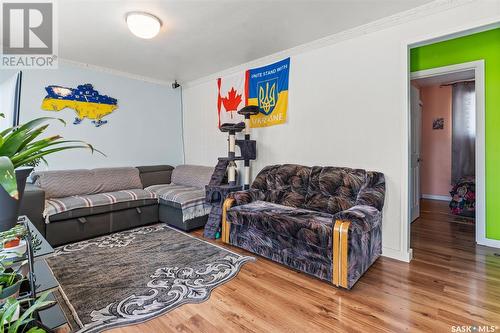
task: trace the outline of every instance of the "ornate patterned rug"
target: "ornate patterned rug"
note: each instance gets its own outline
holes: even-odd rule
[[[117,233],[57,248],[54,256],[46,259],[61,286],[62,292],[76,322],[80,326],[74,330],[80,332],[98,332],[114,327],[124,326],[149,320],[165,313],[185,303],[199,303],[208,299],[212,290],[235,277],[243,264],[255,258],[243,256],[193,237],[162,224],[150,226]]]

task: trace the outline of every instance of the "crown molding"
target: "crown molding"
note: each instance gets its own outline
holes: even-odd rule
[[[150,83],[162,85],[168,85],[170,88],[174,81],[159,80],[159,79],[149,77],[131,73],[117,70],[111,68],[90,64],[80,62],[67,59],[59,58],[59,63],[61,63],[70,65],[81,68],[88,69],[104,73],[136,80],[145,82]]]
[[[353,28],[337,33],[303,44],[266,56],[209,75],[201,78],[189,81],[184,83],[184,87],[187,88],[201,84],[215,79],[218,77],[228,75],[252,67],[259,66],[264,62],[272,62],[280,60],[284,57],[292,56],[340,43],[341,42],[390,28],[434,14],[449,10],[475,1],[477,0],[435,0],[435,1],[384,18]]]

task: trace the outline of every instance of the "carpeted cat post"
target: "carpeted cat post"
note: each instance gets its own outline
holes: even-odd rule
[[[256,159],[256,140],[250,140],[250,116],[258,113],[260,109],[256,106],[247,106],[238,111],[238,113],[245,116],[245,122],[235,123],[225,123],[220,126],[220,131],[228,133],[228,157],[219,157],[219,161],[209,183],[206,187],[206,201],[212,205],[212,208],[205,227],[204,236],[211,239],[215,239],[220,237],[221,224],[222,218],[222,206],[227,195],[232,192],[239,191],[243,188],[249,189],[251,176],[250,161]],[[244,177],[244,186],[237,185],[236,174],[236,160],[244,161],[245,172]],[[242,141],[236,139],[236,133],[241,133],[244,129],[245,137]],[[240,147],[241,156],[236,156],[236,146]],[[223,183],[227,171],[227,185]]]
[[[247,106],[243,108],[237,112],[245,117],[245,140],[238,140],[239,144],[237,143],[241,150],[241,154],[244,158],[244,166],[245,170],[243,188],[246,190],[250,188],[251,170],[250,165],[250,161],[256,159],[256,141],[251,139],[250,117],[259,113],[259,106]]]

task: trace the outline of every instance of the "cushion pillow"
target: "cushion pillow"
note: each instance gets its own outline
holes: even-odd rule
[[[44,190],[46,198],[61,198],[81,194],[92,194],[95,187],[92,177],[92,172],[88,170],[79,169],[81,170],[68,170],[46,171],[41,171],[33,173],[32,178],[35,184],[39,187]]]
[[[96,187],[93,192],[94,193],[112,192],[121,190],[136,189],[144,188],[141,181],[139,170],[133,167],[123,167],[121,168],[100,168],[92,170],[94,180]]]
[[[179,165],[173,170],[171,179],[172,183],[176,184],[202,188],[204,189],[206,185],[208,185],[214,171],[214,167],[203,166],[195,165]]]
[[[305,208],[308,209],[334,214],[348,209],[355,205],[359,191],[366,182],[366,171],[359,169],[342,168],[336,167],[313,167],[311,173],[305,204]]]
[[[284,165],[274,165],[265,167],[257,176],[252,185],[252,189],[262,191],[265,195],[265,201],[293,207],[303,208],[307,193],[309,180],[312,168],[293,164],[286,164]]]
[[[33,179],[35,184],[44,190],[46,194],[46,198],[62,198],[77,195],[86,195],[132,189],[142,189],[143,187],[140,178],[139,169],[131,167],[125,167],[123,168],[103,168],[91,170],[63,170],[34,172]]]

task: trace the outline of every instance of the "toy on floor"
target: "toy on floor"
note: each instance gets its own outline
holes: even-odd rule
[[[256,141],[250,139],[250,116],[258,113],[260,109],[256,106],[247,106],[238,111],[238,113],[245,116],[245,122],[237,123],[225,123],[220,126],[220,131],[228,133],[228,157],[219,157],[217,165],[209,183],[206,187],[206,199],[212,206],[211,212],[205,225],[204,236],[213,239],[220,238],[220,234],[222,214],[222,206],[226,197],[229,193],[249,188],[250,180],[251,176],[250,161],[256,159]],[[237,185],[236,176],[236,161],[243,160],[245,169],[243,186]],[[243,140],[236,140],[236,134],[244,131],[245,135]],[[235,149],[237,145],[240,148],[241,156],[236,156]],[[227,171],[227,184],[223,184],[225,177]]]

